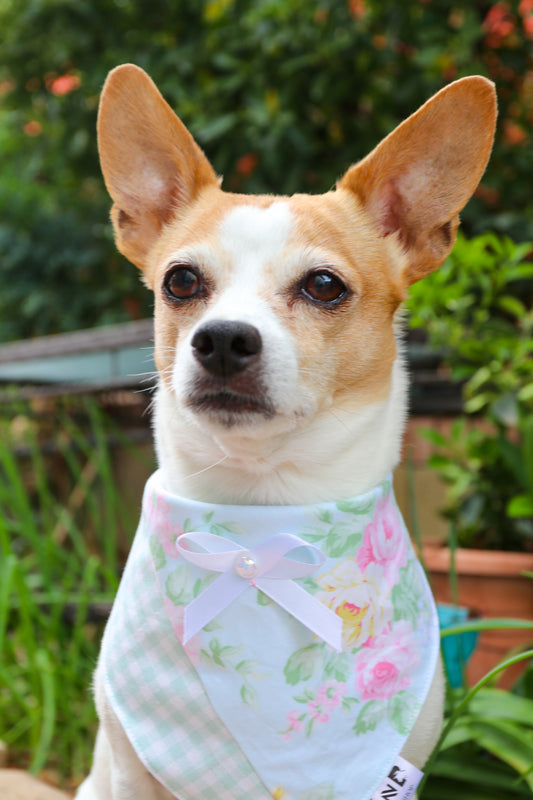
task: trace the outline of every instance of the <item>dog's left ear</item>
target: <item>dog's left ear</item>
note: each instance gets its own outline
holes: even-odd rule
[[[485,169],[492,147],[497,113],[496,96],[493,84],[483,77],[473,76],[456,81],[440,91],[382,141],[365,159],[351,167],[339,182],[338,187],[353,191],[373,218],[382,236],[396,234],[408,258],[403,279],[409,285],[439,267],[452,249],[459,221],[458,214],[473,193]]]

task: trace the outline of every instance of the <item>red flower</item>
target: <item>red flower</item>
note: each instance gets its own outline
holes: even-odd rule
[[[81,84],[81,79],[76,75],[70,74],[66,74],[55,78],[48,83],[48,88],[51,93],[57,96],[63,96],[79,88]]]
[[[482,26],[487,35],[486,39],[488,46],[496,48],[500,47],[504,39],[514,33],[516,26],[515,18],[506,2],[497,2],[489,10],[483,22]]]
[[[237,172],[241,175],[247,177],[251,175],[255,169],[259,161],[258,156],[254,153],[247,153],[237,160],[236,166]]]

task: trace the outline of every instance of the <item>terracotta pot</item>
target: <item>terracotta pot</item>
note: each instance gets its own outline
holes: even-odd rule
[[[469,608],[471,615],[486,618],[504,617],[533,620],[533,578],[524,577],[523,572],[533,572],[533,555],[512,552],[457,549],[455,559],[458,576],[458,603]],[[467,670],[468,681],[471,686],[480,679],[491,669],[506,658],[511,650],[533,648],[533,631],[507,630],[481,632],[477,647],[470,659]],[[437,602],[453,603],[450,581],[450,551],[447,547],[425,546],[423,550],[423,558]],[[498,682],[503,687],[510,687],[523,671],[527,661],[505,671]]]

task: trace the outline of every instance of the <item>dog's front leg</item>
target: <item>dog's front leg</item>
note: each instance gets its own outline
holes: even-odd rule
[[[110,705],[97,670],[95,676],[95,698],[100,724],[95,747],[93,765],[89,776],[80,787],[75,800],[171,800],[172,796],[146,769],[138,758],[121,725]]]

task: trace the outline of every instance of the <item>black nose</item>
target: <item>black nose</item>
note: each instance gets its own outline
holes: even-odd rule
[[[227,379],[235,374],[244,370],[259,356],[262,348],[262,341],[259,331],[253,326],[247,323],[235,321],[212,320],[198,329],[194,335],[191,343],[195,357],[204,368],[213,375]]]

